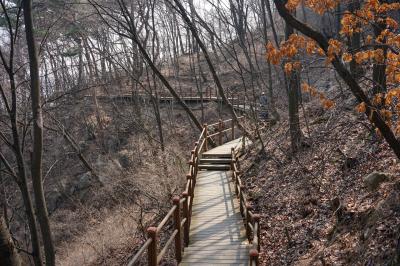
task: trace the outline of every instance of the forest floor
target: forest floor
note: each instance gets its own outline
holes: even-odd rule
[[[350,94],[343,93],[336,87],[328,92],[329,97],[335,99],[336,105],[332,110],[324,110],[317,99],[310,99],[306,102],[301,116],[304,144],[297,153],[291,153],[287,120],[285,119],[263,132],[263,138],[268,155],[261,157],[257,149],[252,150],[243,162],[244,179],[256,211],[261,214],[261,265],[399,265],[400,247],[400,181],[399,177],[400,163],[386,143],[375,134],[365,117],[355,111],[355,102]],[[376,188],[370,188],[364,178],[374,172],[385,174],[387,178]]]

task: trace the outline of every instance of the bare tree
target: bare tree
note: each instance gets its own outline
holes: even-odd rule
[[[36,208],[37,217],[40,225],[46,260],[46,265],[50,266],[55,265],[55,253],[52,238],[46,203],[44,195],[42,177],[42,164],[43,142],[43,124],[41,100],[39,69],[39,65],[36,48],[33,29],[32,8],[32,0],[24,0],[22,3],[24,16],[26,39],[28,48],[30,71],[31,102],[32,106],[33,136],[33,146],[31,167],[31,171]]]
[[[4,216],[0,212],[0,257],[1,265],[13,266],[17,266],[21,265],[21,261],[17,252],[15,246],[8,229]]]

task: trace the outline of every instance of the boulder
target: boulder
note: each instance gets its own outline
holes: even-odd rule
[[[119,161],[115,159],[111,159],[102,157],[99,157],[94,164],[94,168],[98,174],[98,179],[97,179],[100,183],[104,185],[106,183],[110,181],[112,176],[119,175],[123,169]]]
[[[46,196],[46,201],[47,205],[48,213],[51,214],[56,210],[61,203],[63,198],[63,196],[61,192],[56,189],[56,190],[49,192]]]
[[[130,152],[126,150],[123,150],[118,153],[118,160],[121,166],[125,169],[129,168],[132,164],[131,156]]]
[[[363,181],[365,185],[369,190],[373,191],[379,188],[380,184],[384,182],[389,180],[389,176],[387,174],[379,172],[373,172],[363,178]]]

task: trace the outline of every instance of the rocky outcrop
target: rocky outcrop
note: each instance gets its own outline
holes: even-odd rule
[[[384,182],[389,180],[389,176],[387,174],[379,172],[373,172],[363,178],[363,181],[365,185],[369,190],[373,191],[379,188],[380,184]]]

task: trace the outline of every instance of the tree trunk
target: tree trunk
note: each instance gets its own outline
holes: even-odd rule
[[[280,118],[279,114],[276,109],[273,91],[272,69],[272,68],[271,64],[268,59],[267,61],[267,65],[268,83],[268,95],[269,105],[272,115],[277,122]],[[263,25],[263,34],[265,45],[268,41],[267,20],[265,7],[266,3],[265,2],[270,0],[261,0],[262,23]],[[271,20],[271,26],[273,22]]]
[[[16,181],[19,188],[20,189],[25,210],[32,243],[32,254],[34,262],[36,266],[42,266],[42,254],[39,242],[39,238],[37,224],[35,217],[34,210],[31,197],[29,190],[28,185],[25,162],[23,156],[20,137],[18,128],[17,123],[17,105],[16,86],[14,77],[14,73],[11,68],[11,70],[9,73],[12,101],[12,107],[10,111],[10,119],[12,135],[13,141],[12,146],[14,153],[18,171],[18,176],[20,178]],[[4,162],[5,158],[1,158]]]
[[[11,266],[20,266],[21,262],[18,254],[15,247],[5,220],[4,216],[0,211],[0,265]]]
[[[43,128],[42,113],[40,95],[40,89],[39,66],[35,42],[33,30],[32,5],[32,0],[23,0],[23,6],[25,25],[25,30],[28,49],[30,72],[31,97],[32,107],[33,140],[33,149],[31,167],[31,171],[34,194],[36,206],[36,212],[41,230],[46,260],[46,266],[51,266],[55,265],[55,256],[46,204],[43,190],[42,175],[42,162],[43,140]]]
[[[297,152],[301,142],[302,134],[300,127],[299,110],[299,101],[300,83],[300,79],[298,70],[294,70],[289,73],[284,75],[287,75],[286,81],[287,79],[288,104],[289,118],[289,129],[290,133],[291,145],[292,152]],[[294,33],[294,29],[290,25],[286,23],[285,28],[285,37],[287,41],[289,39],[290,35]]]
[[[349,46],[351,50],[352,51],[356,51],[360,48],[361,42],[361,37],[360,33],[355,32],[352,37],[349,38]],[[353,76],[357,79],[361,76],[361,70],[356,61],[353,56],[353,58],[350,63],[350,70]],[[358,0],[349,3],[349,10],[352,14],[353,13],[360,8],[360,5]]]
[[[384,60],[381,62],[374,62],[373,67],[373,93],[376,94],[380,93],[385,92],[387,91],[386,80],[386,68],[387,64],[386,60],[387,54],[387,48],[382,48],[383,52]],[[384,29],[386,29],[386,26],[385,22],[380,22],[382,23],[377,23],[373,25],[373,29],[375,37],[376,38],[381,34]],[[382,41],[383,45],[387,42],[385,37]]]

